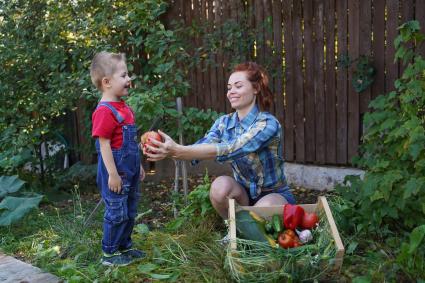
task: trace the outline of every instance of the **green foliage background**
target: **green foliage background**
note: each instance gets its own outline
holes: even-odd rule
[[[96,52],[103,50],[125,53],[134,84],[128,103],[134,107],[141,132],[148,129],[155,117],[162,117],[165,122],[160,127],[173,136],[177,137],[175,97],[187,95],[189,88],[186,78],[188,69],[195,59],[186,52],[184,41],[174,31],[166,28],[160,19],[167,9],[166,1],[157,0],[137,1],[60,1],[39,0],[33,1],[13,0],[0,2],[0,90],[2,94],[0,102],[0,129],[1,133],[0,154],[0,171],[4,173],[15,173],[28,161],[36,162],[40,143],[47,140],[58,140],[57,135],[75,135],[75,129],[69,129],[73,117],[72,112],[80,108],[84,113],[85,121],[80,121],[86,128],[80,129],[90,142],[91,113],[100,97],[98,91],[92,86],[88,72],[91,59]],[[219,113],[212,111],[205,112],[187,108],[182,116],[184,134],[192,138],[188,143],[200,137],[217,117]],[[67,149],[88,153],[93,152],[93,145],[90,143],[84,147]],[[196,127],[189,127],[184,123],[190,123]]]
[[[352,176],[348,178],[345,186],[340,186],[338,190],[346,203],[337,209],[341,219],[341,228],[346,232],[358,235],[354,238],[375,237],[381,238],[389,246],[393,248],[392,253],[398,255],[398,263],[411,278],[422,278],[425,270],[425,243],[424,239],[425,213],[425,61],[423,57],[414,51],[414,47],[424,43],[425,36],[420,31],[419,24],[416,20],[403,24],[399,29],[401,34],[395,39],[396,55],[395,61],[399,60],[407,65],[401,77],[394,82],[396,90],[378,97],[371,102],[370,106],[373,110],[365,115],[364,121],[366,128],[361,149],[361,154],[354,163],[366,171],[364,179]],[[406,239],[410,232],[410,238]],[[401,244],[404,239],[405,243]]]

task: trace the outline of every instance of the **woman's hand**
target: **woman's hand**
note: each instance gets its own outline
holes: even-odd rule
[[[146,144],[144,148],[143,149],[143,153],[148,157],[147,161],[158,161],[163,159],[167,157],[175,157],[176,155],[176,150],[178,145],[173,139],[163,132],[159,130],[158,129],[158,133],[162,136],[164,142],[162,142],[152,139],[150,139],[150,143],[153,145]]]

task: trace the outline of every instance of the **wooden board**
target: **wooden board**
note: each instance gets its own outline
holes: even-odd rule
[[[62,282],[62,280],[54,275],[43,271],[40,269],[24,262],[18,260],[10,256],[7,256],[0,253],[0,282],[22,282],[45,283],[51,283]]]
[[[347,89],[348,85],[347,82],[348,74],[347,69],[339,65],[337,71],[336,94],[337,113],[336,132],[337,137],[336,138],[337,145],[336,150],[337,164],[347,164],[347,131],[348,127],[347,116]],[[338,44],[337,49],[338,59],[347,54],[348,49],[347,44],[347,38],[346,36],[348,28],[347,9],[347,0],[342,0],[337,2],[336,6],[337,16],[337,30]]]
[[[334,240],[336,249],[336,253],[333,270],[339,273],[342,265],[345,249],[340,236],[330,208],[325,196],[319,196],[317,204],[301,204],[300,206],[307,212],[317,212],[324,211],[327,220],[329,224],[332,236]],[[230,246],[232,250],[237,250],[236,233],[236,219],[235,215],[237,211],[244,210],[252,211],[256,213],[265,219],[270,220],[274,214],[280,214],[284,211],[282,206],[255,207],[257,206],[238,206],[234,199],[229,199],[229,217],[228,222],[229,226]]]
[[[326,141],[325,110],[325,96],[324,73],[324,62],[325,58],[324,49],[324,5],[323,1],[315,0],[313,10],[315,20],[313,28],[314,29],[315,39],[313,43],[314,53],[314,78],[312,78],[314,82],[315,112],[316,150],[316,160],[318,164],[326,164]]]

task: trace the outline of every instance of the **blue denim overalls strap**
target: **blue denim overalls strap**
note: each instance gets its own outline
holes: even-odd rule
[[[97,107],[106,107],[110,109],[122,128],[123,140],[121,147],[118,149],[112,149],[112,153],[117,171],[122,180],[122,188],[120,193],[115,193],[109,190],[108,183],[109,175],[104,164],[100,150],[100,145],[98,139],[96,141],[96,149],[98,153],[98,163],[97,182],[100,192],[105,204],[105,210],[103,228],[102,250],[106,253],[111,254],[120,250],[129,249],[132,245],[131,236],[137,212],[137,204],[140,197],[139,187],[140,163],[140,155],[139,146],[137,140],[137,128],[135,124],[123,124],[124,119],[110,103],[106,102],[100,102]]]

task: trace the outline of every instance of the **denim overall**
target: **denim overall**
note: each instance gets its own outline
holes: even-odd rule
[[[96,148],[98,155],[98,160],[97,183],[105,204],[105,209],[103,227],[102,249],[105,253],[112,254],[120,250],[129,249],[132,245],[131,234],[134,226],[138,201],[140,197],[139,185],[140,165],[140,153],[137,141],[137,127],[133,124],[131,125],[122,125],[123,135],[123,141],[120,149],[112,149],[114,160],[118,173],[122,180],[122,188],[120,193],[111,192],[108,187],[108,173],[104,164],[100,150],[100,145],[98,139],[96,141]],[[100,102],[97,107],[108,107],[113,113],[120,125],[124,119],[112,105],[106,102]]]

